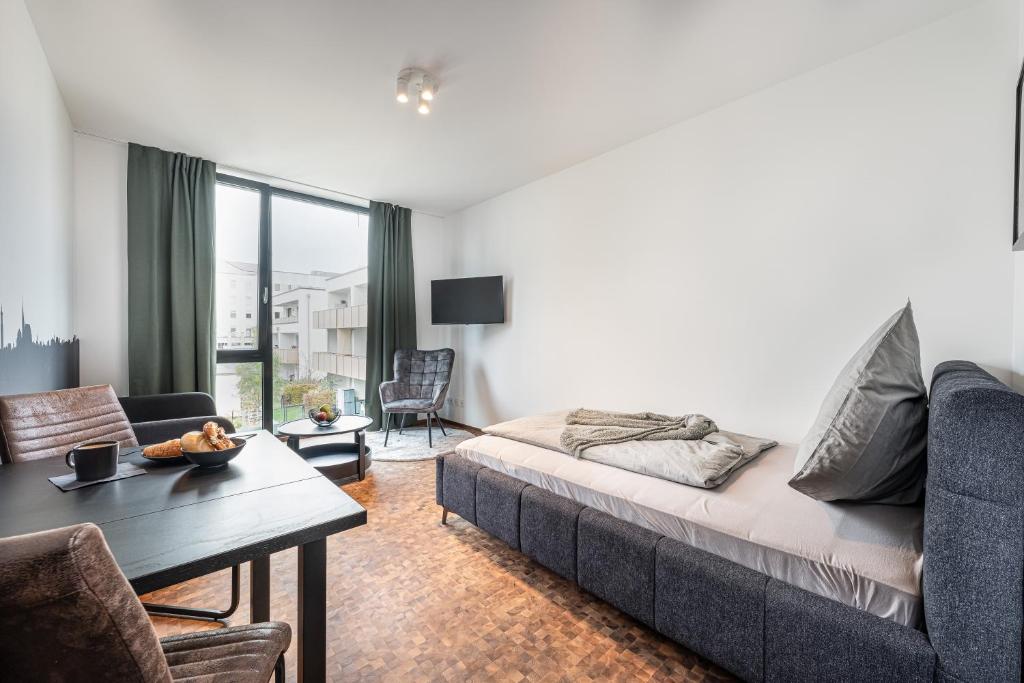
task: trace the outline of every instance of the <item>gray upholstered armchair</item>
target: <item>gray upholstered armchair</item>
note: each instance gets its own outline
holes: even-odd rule
[[[428,446],[432,447],[431,418],[435,418],[444,435],[446,433],[437,412],[443,406],[450,382],[455,354],[451,348],[436,350],[396,350],[394,358],[394,379],[380,384],[379,389],[385,424],[385,447],[387,443],[393,414],[402,414],[402,420],[398,429],[403,430],[406,414],[427,413]]]

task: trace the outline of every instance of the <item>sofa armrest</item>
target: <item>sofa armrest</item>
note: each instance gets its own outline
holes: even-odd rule
[[[177,438],[190,431],[200,431],[206,422],[213,421],[222,426],[227,433],[235,433],[235,427],[227,418],[211,415],[141,422],[131,424],[140,445],[149,445]]]
[[[184,392],[178,393],[138,396],[118,397],[119,401],[130,423],[138,423],[215,415],[217,411],[213,398],[208,394],[200,392]]]

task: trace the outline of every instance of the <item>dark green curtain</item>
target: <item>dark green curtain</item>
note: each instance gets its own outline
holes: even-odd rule
[[[129,341],[129,388],[132,395],[195,391],[213,393],[215,373],[214,279],[215,275],[215,195],[216,167],[213,162],[131,143],[128,156],[127,193]]]
[[[411,222],[411,210],[390,204],[370,202],[368,232],[368,291],[366,389],[366,415],[374,420],[372,428],[381,428],[381,406],[378,388],[380,383],[393,378],[393,356],[397,349],[415,349],[417,345],[416,331],[415,292]]]

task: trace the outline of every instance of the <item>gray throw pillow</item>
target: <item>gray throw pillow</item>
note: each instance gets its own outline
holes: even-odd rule
[[[927,394],[920,366],[919,341],[909,302],[878,329],[842,370],[825,399],[812,428],[800,444],[795,465],[795,476],[788,482],[791,487],[813,498],[824,501],[857,501],[897,504],[909,504],[918,501],[923,491],[927,428]]]

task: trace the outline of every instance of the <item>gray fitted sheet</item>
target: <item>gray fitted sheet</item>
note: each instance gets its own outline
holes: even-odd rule
[[[820,502],[805,496],[786,485],[792,474],[797,446],[784,444],[770,450],[736,472],[731,479],[717,489],[699,489],[575,458],[558,451],[491,434],[465,441],[455,449],[463,457],[601,511],[730,560],[801,588],[907,626],[919,628],[924,614],[921,596],[922,544],[922,509],[917,507]],[[564,412],[523,418],[538,430],[560,430]],[[514,429],[522,431],[524,421],[515,421]],[[499,434],[503,425],[487,429]]]

